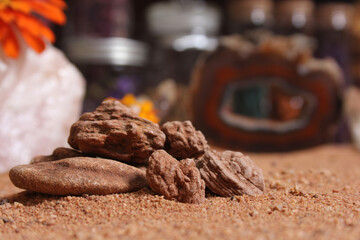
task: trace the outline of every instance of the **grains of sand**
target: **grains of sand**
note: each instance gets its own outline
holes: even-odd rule
[[[257,197],[243,196],[236,196],[225,198],[215,196],[209,192],[206,193],[207,198],[204,204],[187,204],[170,201],[154,194],[146,188],[134,193],[103,195],[90,195],[58,197],[26,192],[14,187],[8,179],[7,173],[0,175],[0,239],[147,239],[310,239],[360,239],[360,153],[350,146],[346,145],[341,146],[329,145],[308,150],[278,154],[249,154],[252,158],[263,170],[266,184],[265,193]]]

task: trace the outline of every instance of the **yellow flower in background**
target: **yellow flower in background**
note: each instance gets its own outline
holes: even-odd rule
[[[140,111],[139,116],[143,118],[147,119],[153,122],[157,123],[160,121],[154,109],[154,107],[153,103],[149,100],[145,100],[141,102],[140,103]]]
[[[135,96],[132,94],[127,94],[120,100],[121,102],[121,103],[129,107],[132,105],[136,104],[137,101]]]
[[[140,117],[144,118],[151,121],[155,123],[159,123],[161,121],[160,120],[156,113],[153,102],[147,99],[143,98],[138,98],[136,97],[132,94],[126,94],[123,98],[119,100],[121,103],[130,108]],[[111,98],[104,99],[107,100],[118,100],[113,98],[109,97]]]
[[[45,49],[45,39],[51,42],[55,42],[55,37],[52,31],[35,16],[41,16],[57,24],[64,24],[66,21],[66,17],[63,11],[67,4],[62,0],[0,0],[0,44],[6,56],[13,58],[18,57],[20,50],[19,43],[17,37],[20,36],[24,39],[27,44],[37,52],[40,53]]]

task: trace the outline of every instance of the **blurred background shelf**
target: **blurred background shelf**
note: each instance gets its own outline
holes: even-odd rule
[[[148,98],[154,102],[162,121],[191,119],[216,142],[234,142],[239,148],[256,149],[278,149],[289,150],[326,142],[348,142],[352,140],[353,131],[349,129],[349,119],[358,119],[344,114],[344,97],[349,89],[360,85],[360,48],[358,43],[360,38],[360,20],[354,13],[360,8],[358,1],[266,0],[187,0],[159,1],[99,0],[95,1],[76,0],[68,2],[68,24],[62,28],[54,27],[58,37],[57,44],[79,68],[87,80],[87,90],[83,111],[92,111],[105,97],[121,98],[127,94]],[[300,34],[309,40],[281,46],[289,52],[295,47],[301,47],[300,59],[285,60],[285,69],[302,68],[306,61],[323,66],[323,62],[311,59],[333,59],[338,65],[332,69],[321,68],[332,75],[339,67],[336,89],[329,90],[329,83],[324,83],[316,90],[307,91],[306,86],[292,82],[286,76],[282,84],[282,89],[293,88],[314,96],[314,110],[299,114],[304,118],[309,119],[302,129],[284,131],[280,133],[261,129],[260,122],[271,118],[269,114],[280,104],[273,101],[265,87],[258,85],[257,90],[265,90],[251,93],[247,91],[238,92],[237,112],[233,112],[240,123],[232,124],[221,119],[220,106],[224,105],[226,92],[221,92],[218,100],[215,104],[215,114],[209,115],[205,104],[196,107],[199,113],[193,110],[198,100],[193,95],[194,81],[201,67],[207,57],[216,58],[218,63],[227,62],[217,53],[223,49],[221,37],[238,34],[247,41],[241,41],[236,51],[243,53],[254,51],[250,45],[255,43],[258,52],[267,45],[262,43],[282,36],[288,40],[295,34]],[[244,117],[250,118],[251,123],[258,127],[244,130],[251,134],[266,137],[274,138],[274,144],[257,148],[245,144],[247,134],[238,138],[228,139],[221,130],[239,132],[243,131]],[[319,137],[315,130],[309,139],[320,138],[313,143],[299,139],[292,141],[290,136],[300,136],[308,127],[317,128],[312,125],[315,118],[319,124],[325,126],[321,132],[327,137]],[[290,104],[300,97],[296,95],[280,100],[284,109],[275,111],[296,111]],[[271,79],[280,75],[269,74],[265,67],[259,67],[255,78],[264,78],[264,86],[268,84],[266,79]],[[327,104],[335,114],[317,116],[313,112]],[[216,81],[208,87],[209,78],[199,83],[204,92],[219,88]],[[325,103],[319,98],[322,93],[336,96],[336,100]],[[211,122],[218,122],[223,127],[209,128]],[[281,138],[282,147],[276,148],[276,140]],[[251,86],[253,76],[243,82]],[[247,106],[253,113],[249,113],[244,105],[246,101],[251,102]],[[257,66],[249,63],[250,58],[238,62]],[[272,59],[273,52],[264,54]],[[266,104],[255,103],[261,98]],[[205,96],[204,102],[212,101]],[[205,116],[203,120],[199,120],[198,116]],[[232,79],[231,82],[238,82],[238,79]],[[295,81],[302,81],[301,76]],[[300,45],[306,42],[306,47]]]

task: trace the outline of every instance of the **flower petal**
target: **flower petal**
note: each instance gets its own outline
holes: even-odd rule
[[[1,33],[0,38],[2,48],[7,56],[11,58],[17,58],[19,54],[19,45],[17,41],[16,37],[13,31],[8,25],[1,21],[0,22]]]
[[[52,32],[53,31],[44,25],[42,25],[40,29],[41,36],[42,36],[46,38],[52,43],[56,42],[55,41],[55,34]]]
[[[10,23],[15,19],[15,15],[13,10],[9,9],[5,9],[5,10],[0,11],[0,19],[4,21],[6,23]]]
[[[66,17],[62,10],[67,6],[64,0],[16,0],[4,1],[0,0],[0,40],[1,46],[7,56],[15,58],[19,55],[19,44],[13,31],[20,32],[26,43],[38,53],[42,52],[46,46],[44,42],[44,38],[54,43],[55,39],[55,35],[45,24],[35,17],[40,15],[53,22],[60,24],[64,24],[66,20]]]
[[[21,13],[17,13],[16,16],[16,23],[19,28],[27,31],[34,36],[43,37],[47,38],[50,42],[54,42],[55,40],[55,36],[51,30],[40,21],[38,20],[34,17]]]
[[[62,9],[59,8],[46,2],[32,1],[32,11],[37,13],[51,21],[52,21],[59,24],[65,24],[66,20],[66,17],[62,10]]]
[[[23,29],[20,30],[21,34],[28,45],[32,48],[38,53],[40,53],[45,50],[45,44],[41,38],[37,36],[32,35],[31,33]]]
[[[12,9],[26,13],[30,13],[31,11],[31,3],[28,1],[11,1],[10,4],[12,5],[10,5]]]
[[[67,7],[66,3],[62,0],[48,0],[48,2],[56,6],[61,9],[65,9]]]

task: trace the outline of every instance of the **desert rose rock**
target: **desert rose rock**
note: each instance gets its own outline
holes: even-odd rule
[[[86,157],[86,155],[85,154],[73,149],[61,147],[60,148],[56,148],[53,152],[52,155],[42,156],[37,156],[32,159],[30,163],[31,164],[39,163],[41,162],[45,162],[54,161],[67,158],[78,157]]]
[[[72,125],[68,142],[72,147],[85,153],[130,163],[146,163],[149,157],[155,150],[163,148],[165,141],[165,134],[159,129],[158,125],[147,120],[139,117],[127,107],[123,105],[118,101],[114,100],[107,100],[102,103],[94,112],[84,113],[77,122]]]
[[[149,159],[149,164],[146,173],[146,179],[151,189],[156,193],[163,196],[167,199],[187,203],[202,203],[205,199],[205,184],[201,177],[198,169],[196,168],[194,160],[190,159],[185,159],[180,162],[163,150],[159,150],[154,152]]]
[[[26,165],[20,165],[11,169],[9,173],[9,176],[14,185],[20,188],[36,192],[55,195],[69,195],[92,194],[107,194],[129,192],[138,190],[147,185],[144,172],[136,168],[123,163],[107,159],[84,157],[76,157],[74,158],[67,158],[62,160]]]
[[[224,197],[228,197],[236,195],[241,195],[245,194],[253,196],[262,194],[264,190],[264,182],[262,170],[248,157],[239,152],[227,151],[222,152],[210,151],[206,151],[204,155],[197,161],[197,166],[200,171],[202,179],[204,179],[206,186],[214,193]]]
[[[207,142],[203,134],[195,129],[190,121],[178,122],[180,121],[171,121],[173,122],[168,122],[161,126],[161,130],[165,133],[166,137],[165,149],[174,157],[178,159],[195,158],[199,157],[203,154],[205,150],[209,149]]]

